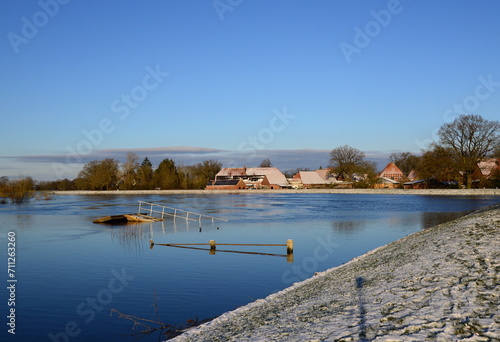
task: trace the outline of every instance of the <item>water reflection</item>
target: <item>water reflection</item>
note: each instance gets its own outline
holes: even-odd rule
[[[19,229],[26,229],[30,227],[32,223],[32,216],[30,215],[16,215],[16,228]]]
[[[180,219],[164,219],[166,220],[155,222],[129,222],[118,224],[98,224],[109,228],[111,234],[112,240],[128,250],[142,251],[145,247],[149,246],[149,240],[160,237],[161,241],[169,240],[168,236],[184,233],[197,233],[205,232],[209,230],[219,230],[219,224],[204,222],[201,227],[199,222],[193,222]]]
[[[110,228],[111,234],[111,238],[113,242],[117,242],[123,247],[128,250],[143,251],[145,246],[145,241],[148,241],[152,233],[153,229],[153,223],[128,223],[126,224],[118,225],[114,225]]]
[[[367,222],[365,221],[355,220],[351,221],[343,220],[341,221],[333,221],[332,224],[333,230],[339,233],[348,235],[350,234],[354,234],[365,229]]]
[[[414,212],[410,213],[404,212],[393,212],[395,213],[388,214],[383,218],[367,218],[364,220],[355,219],[349,220],[338,220],[331,222],[332,228],[335,232],[345,235],[352,235],[357,234],[369,228],[386,228],[407,230],[412,227],[416,227],[419,229],[424,229],[446,222],[453,220],[459,217],[463,216],[463,212]]]
[[[430,212],[425,212],[421,214],[421,225],[423,229],[429,228],[442,223],[451,221],[455,219],[463,216],[463,213],[451,212],[443,212],[437,213],[433,212],[429,213]]]

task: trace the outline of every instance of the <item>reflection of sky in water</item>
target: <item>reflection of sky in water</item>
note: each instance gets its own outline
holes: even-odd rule
[[[80,340],[116,340],[118,334],[126,333],[132,326],[130,322],[111,317],[108,310],[115,308],[125,313],[147,318],[152,318],[153,291],[158,292],[160,315],[165,322],[177,323],[197,316],[201,319],[215,316],[286,287],[317,272],[343,263],[367,251],[419,230],[456,217],[467,211],[497,203],[498,198],[369,195],[287,194],[254,194],[193,196],[183,195],[161,196],[156,195],[59,196],[53,201],[38,201],[18,206],[0,205],[0,233],[3,238],[10,229],[17,232],[18,309],[23,315],[18,324],[19,339],[29,340],[62,331],[67,321],[75,321],[82,330]],[[137,200],[148,201],[229,219],[229,222],[203,221],[201,232],[198,223],[182,220],[114,226],[91,224],[92,220],[100,216],[137,212]],[[158,243],[205,243],[211,240],[227,243],[285,243],[288,238],[295,240],[294,263],[287,263],[286,258],[217,252],[213,256],[207,251],[156,246],[149,249],[149,238]],[[77,311],[78,306],[107,288],[115,273],[123,270],[133,278],[123,289],[95,311],[95,318],[87,323],[88,315]],[[286,247],[244,247],[218,246],[217,248],[268,253],[286,254]],[[0,258],[6,260],[6,249],[1,249]]]

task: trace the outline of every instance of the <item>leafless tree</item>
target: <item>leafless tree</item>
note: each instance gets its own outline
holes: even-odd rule
[[[390,161],[397,165],[402,172],[407,176],[413,170],[417,167],[419,161],[419,157],[415,155],[410,152],[403,152],[399,153],[392,153],[389,158],[390,158]]]
[[[363,175],[369,172],[374,171],[374,165],[364,160],[365,156],[364,152],[349,146],[345,145],[333,149],[330,153],[330,166],[332,173],[336,173],[340,175],[343,179],[349,179],[353,177],[353,175],[358,173]]]
[[[489,154],[498,143],[500,126],[500,121],[489,121],[478,115],[461,115],[452,122],[445,124],[441,127],[438,133],[440,140],[440,144],[445,148],[449,148],[455,155],[455,159],[459,161],[459,165],[466,178],[467,189],[472,187],[472,173],[476,170],[478,162]]]
[[[269,158],[267,158],[263,160],[262,161],[259,166],[261,168],[266,168],[273,167],[273,165]]]
[[[124,164],[122,164],[121,173],[121,180],[122,184],[119,188],[128,189],[134,189],[137,184],[137,173],[139,169],[139,162],[138,164],[139,156],[132,152],[127,152],[127,158]]]

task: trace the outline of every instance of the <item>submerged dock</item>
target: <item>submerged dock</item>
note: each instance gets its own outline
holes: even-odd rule
[[[138,201],[138,210],[137,214],[131,214],[111,215],[99,218],[93,221],[95,223],[100,223],[117,224],[131,222],[150,222],[163,221],[165,217],[170,217],[174,219],[184,219],[187,221],[198,221],[201,228],[201,223],[203,219],[210,219],[214,224],[215,220],[226,222],[229,220],[222,219],[212,216],[175,208],[170,207],[149,202]]]
[[[124,214],[120,215],[113,215],[107,216],[94,220],[93,223],[117,223],[138,222],[151,222],[162,221],[163,219],[153,217],[143,214]]]

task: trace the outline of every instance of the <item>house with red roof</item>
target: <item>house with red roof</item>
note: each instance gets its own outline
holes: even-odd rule
[[[213,182],[213,186],[218,183],[237,180],[243,183],[238,182],[238,188],[241,188],[241,184],[245,183],[245,189],[278,189],[289,188],[290,186],[284,174],[279,169],[274,167],[262,168],[223,168],[217,173]],[[207,189],[217,190],[217,187],[207,187]]]
[[[380,178],[386,178],[393,181],[400,182],[404,180],[405,176],[403,172],[392,162],[390,162],[379,175]]]
[[[297,188],[305,188],[305,189],[325,187],[328,184],[326,180],[321,177],[316,171],[301,171],[293,176],[292,181]]]

